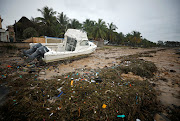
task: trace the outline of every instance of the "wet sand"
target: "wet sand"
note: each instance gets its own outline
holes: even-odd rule
[[[169,49],[162,51],[158,51],[158,52],[154,54],[150,54],[154,57],[141,57],[141,59],[154,62],[155,64],[158,68],[158,73],[155,75],[154,80],[157,80],[152,82],[153,83],[156,85],[155,88],[160,94],[158,96],[159,100],[163,103],[162,104],[169,106],[172,106],[172,104],[178,106],[180,106],[180,90],[179,86],[180,82],[180,55],[176,54],[176,50],[174,49]]]

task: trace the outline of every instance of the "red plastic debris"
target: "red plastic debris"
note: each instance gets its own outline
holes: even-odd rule
[[[9,68],[13,66],[8,65],[7,67],[9,67]]]

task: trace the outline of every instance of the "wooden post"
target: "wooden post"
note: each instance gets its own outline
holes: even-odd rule
[[[15,29],[15,38],[17,41],[17,24],[15,19],[15,27],[14,25]]]
[[[2,20],[0,15],[0,29],[2,29],[2,24],[3,18]]]

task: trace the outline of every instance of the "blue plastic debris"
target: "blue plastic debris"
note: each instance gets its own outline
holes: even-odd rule
[[[124,118],[126,116],[124,115],[117,115],[117,117]]]
[[[2,75],[2,78],[6,78],[6,76],[4,75]]]
[[[136,96],[136,104],[138,104],[137,100],[138,98],[138,96]]]
[[[42,93],[43,98],[45,95],[43,93],[43,89],[41,89]]]
[[[63,93],[63,90],[62,92],[56,97],[60,97]]]

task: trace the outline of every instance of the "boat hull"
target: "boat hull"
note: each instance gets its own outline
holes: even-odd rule
[[[45,54],[43,59],[46,63],[55,61],[62,60],[76,56],[82,55],[86,55],[94,52],[96,48],[92,48],[88,49],[79,51],[72,51],[58,52],[49,52]]]

